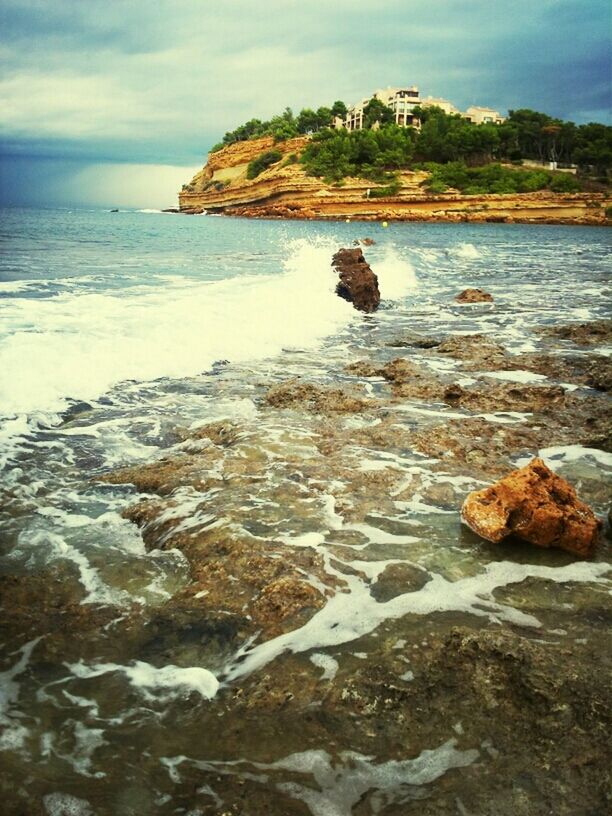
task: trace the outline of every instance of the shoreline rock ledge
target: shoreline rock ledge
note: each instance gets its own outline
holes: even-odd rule
[[[332,256],[332,266],[338,271],[339,279],[335,292],[344,299],[352,303],[356,309],[368,313],[376,311],[380,302],[380,294],[377,276],[373,273],[360,248],[341,248]]]
[[[462,521],[484,539],[496,543],[511,535],[544,548],[557,547],[582,557],[591,557],[598,540],[600,523],[588,505],[579,500],[573,486],[550,470],[541,459],[535,458],[526,466],[512,472],[490,487],[470,493],[465,500],[461,510]]]

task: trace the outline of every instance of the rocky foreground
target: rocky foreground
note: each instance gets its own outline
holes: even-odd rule
[[[132,760],[169,798],[148,812],[238,816],[454,814],[477,816],[603,816],[610,806],[609,600],[604,583],[610,551],[605,513],[609,490],[593,467],[571,472],[579,498],[595,510],[586,559],[558,549],[540,549],[510,536],[517,516],[494,544],[461,524],[460,509],[471,492],[485,490],[546,448],[582,445],[599,457],[610,451],[610,359],[598,352],[610,341],[612,322],[600,321],[538,329],[539,351],[513,354],[489,336],[373,335],[366,352],[338,368],[298,378],[278,372],[271,379],[229,366],[217,371],[219,393],[237,400],[247,394],[260,408],[257,420],[234,418],[171,431],[163,457],[93,477],[115,490],[126,490],[125,518],[136,524],[149,551],[180,550],[189,564],[189,580],[159,607],[134,608],[118,620],[114,608],[84,606],[67,594],[60,571],[5,580],[3,633],[17,643],[44,634],[37,648],[52,680],[54,664],[87,660],[204,666],[214,671],[222,687],[212,702],[192,695],[167,710],[163,741],[152,725],[147,743],[134,746]],[[118,812],[109,788],[122,788],[126,767],[109,746],[104,779],[90,776],[87,797],[99,815]],[[376,278],[358,249],[335,261],[340,287],[354,284],[355,265],[374,288]],[[37,780],[26,796],[4,789],[12,813],[46,813],[37,803]],[[495,292],[467,298],[465,309],[495,308]],[[506,381],[487,376],[497,371],[535,374],[534,382]],[[551,493],[566,503],[576,500],[551,472]],[[116,680],[105,703],[110,714],[120,686]],[[184,756],[184,739],[200,748],[199,757]],[[322,507],[326,529],[315,526]]]
[[[275,144],[271,136],[237,143],[209,155],[207,163],[179,193],[179,211],[188,214],[207,212],[254,218],[324,219],[352,218],[363,220],[531,223],[545,223],[598,225],[609,223],[610,196],[603,193],[556,194],[549,191],[511,195],[465,195],[451,192],[435,195],[426,192],[422,185],[429,174],[420,171],[400,173],[401,189],[399,193],[382,198],[370,198],[367,191],[375,185],[365,179],[346,178],[341,186],[326,183],[321,179],[307,176],[295,159],[307,142],[307,137],[300,137]],[[285,157],[252,180],[247,179],[248,163],[270,149],[278,150]]]

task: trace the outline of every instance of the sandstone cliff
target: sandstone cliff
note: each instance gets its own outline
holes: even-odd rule
[[[300,137],[275,144],[271,136],[255,140],[236,143],[210,155],[207,163],[179,193],[179,207],[182,212],[191,213],[203,211],[249,217],[314,218],[354,218],[362,220],[449,221],[473,221],[602,224],[606,223],[606,210],[612,202],[611,196],[601,193],[582,193],[560,194],[544,191],[534,193],[505,195],[463,195],[452,191],[436,195],[428,194],[422,185],[428,173],[407,171],[400,173],[401,189],[397,194],[384,198],[368,199],[367,190],[377,187],[375,183],[359,178],[346,178],[341,185],[327,184],[321,179],[307,176],[297,160],[309,137]],[[284,157],[252,180],[247,179],[248,163],[270,149],[278,150]]]

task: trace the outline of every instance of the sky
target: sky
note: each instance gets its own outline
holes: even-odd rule
[[[264,119],[286,108],[318,107],[342,98],[349,105],[381,87],[418,84],[422,95],[444,96],[462,109],[476,102],[503,112],[525,106],[580,123],[591,121],[610,122],[612,5],[606,0],[306,0],[6,0],[0,0],[0,203],[13,205],[158,207],[176,204],[176,191],[204,164],[207,151],[227,131],[253,117]]]

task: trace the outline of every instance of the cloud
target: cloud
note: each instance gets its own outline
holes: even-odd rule
[[[252,117],[266,118],[289,106],[297,109],[328,104],[339,98],[351,103],[381,86],[409,83],[419,85],[423,93],[447,97],[462,109],[475,102],[499,108],[531,107],[580,122],[610,108],[609,6],[607,0],[589,0],[587,14],[583,0],[515,0],[505,3],[482,0],[333,0],[263,0],[230,0],[215,4],[202,0],[112,0],[84,3],[78,0],[3,0],[0,16],[0,103],[4,109],[0,130],[0,153],[5,156],[88,157],[100,161],[125,161],[177,165],[197,163],[224,132]]]

